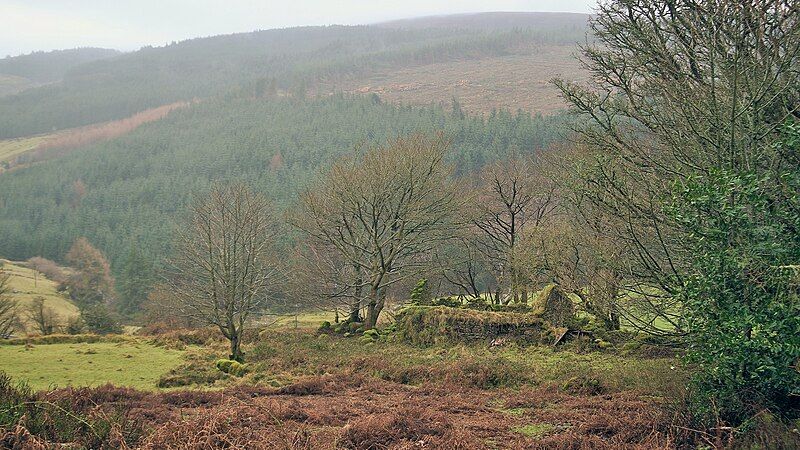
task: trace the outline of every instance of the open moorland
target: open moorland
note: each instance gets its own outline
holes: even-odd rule
[[[54,336],[0,345],[0,360],[15,381],[26,380],[39,394],[26,394],[82,414],[94,426],[107,421],[102,431],[123,438],[128,445],[146,448],[186,448],[180,446],[218,446],[225,442],[252,448],[400,448],[425,442],[429,446],[447,448],[547,448],[578,445],[599,448],[668,448],[681,438],[672,427],[677,406],[674,402],[685,388],[686,374],[673,355],[650,356],[581,350],[579,343],[562,348],[470,345],[420,347],[401,343],[389,334],[366,340],[302,328],[266,328],[244,348],[248,357],[247,372],[238,377],[216,370],[214,362],[225,346],[222,336],[210,331],[180,331],[126,338],[93,338],[86,336]],[[72,438],[88,444],[97,439],[111,439],[110,435],[94,436],[92,430],[49,429],[50,437]],[[187,431],[198,427],[204,431],[191,438]],[[114,384],[88,389],[79,388],[104,384],[102,380]]]

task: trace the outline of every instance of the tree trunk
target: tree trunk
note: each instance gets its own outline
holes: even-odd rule
[[[619,314],[614,310],[616,309],[612,309],[609,313],[609,329],[613,331],[617,331],[621,329],[621,325],[620,318]]]
[[[352,323],[361,322],[360,311],[360,302],[355,304],[351,304],[350,308],[350,312],[348,318],[348,322]]]
[[[606,301],[607,301],[608,314],[606,327],[610,330],[615,331],[621,330],[620,316],[617,302],[620,282],[620,278],[615,271],[611,271],[608,277],[608,282],[605,294],[607,297]]]
[[[361,322],[360,312],[361,304],[361,291],[359,287],[356,292],[356,296],[351,303],[349,307],[350,308],[349,312],[348,321],[351,323],[357,322]]]
[[[385,289],[372,289],[368,306],[367,317],[365,324],[365,329],[370,329],[376,326],[379,316],[385,304]]]
[[[241,349],[241,341],[239,333],[235,332],[231,334],[230,341],[230,345],[231,353],[229,356],[229,360],[234,360],[243,363],[244,361],[244,355]]]
[[[361,285],[362,279],[359,266],[355,266],[354,268],[357,274],[355,286],[354,299],[350,305],[350,309],[348,321],[351,323],[357,322],[361,322],[360,312],[361,304],[362,291],[363,289]]]

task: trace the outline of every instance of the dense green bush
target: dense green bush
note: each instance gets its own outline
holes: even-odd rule
[[[97,304],[83,307],[80,312],[80,316],[88,331],[98,334],[118,334],[123,331],[121,326],[111,310],[103,304]]]
[[[792,398],[800,394],[800,373],[797,369],[800,353],[800,278],[797,264],[800,260],[800,133],[800,124],[796,121],[784,126],[782,141],[764,152],[766,157],[781,153],[795,160],[782,171],[760,171],[753,169],[714,169],[704,176],[693,177],[678,187],[671,213],[683,226],[692,231],[690,237],[697,250],[686,279],[681,299],[686,309],[691,341],[689,352],[692,361],[699,366],[697,407],[713,420],[717,415],[738,423],[746,420],[764,406],[775,407],[791,415],[797,415],[799,410],[792,411]]]

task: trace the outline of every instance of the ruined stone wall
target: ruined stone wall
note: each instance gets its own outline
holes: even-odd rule
[[[407,308],[398,315],[396,324],[398,337],[407,342],[418,345],[430,345],[446,343],[471,342],[484,342],[489,343],[498,339],[505,339],[527,344],[551,344],[554,338],[554,330],[550,324],[534,314],[488,312],[445,307],[436,307],[417,306]]]

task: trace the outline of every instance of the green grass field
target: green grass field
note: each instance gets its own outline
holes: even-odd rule
[[[0,140],[0,162],[9,161],[19,155],[35,149],[43,142],[48,139],[48,136],[37,136],[33,137],[4,140]]]
[[[66,320],[79,314],[78,308],[70,302],[68,298],[57,291],[57,283],[44,277],[41,273],[37,273],[33,270],[16,263],[4,260],[0,260],[4,272],[10,275],[9,285],[11,298],[17,302],[20,310],[22,320],[27,332],[32,332],[25,313],[36,297],[44,297],[46,306],[51,308],[59,316],[59,322],[66,322]]]
[[[334,312],[324,311],[318,312],[304,312],[297,315],[288,315],[280,317],[278,319],[271,323],[270,327],[276,329],[291,329],[295,328],[302,329],[316,329],[325,321],[334,322],[335,316]],[[345,313],[340,312],[340,316]],[[342,321],[345,317],[341,317]]]
[[[58,386],[96,386],[108,383],[148,390],[154,390],[159,377],[180,364],[184,352],[156,347],[148,344],[133,342],[106,342],[70,344],[65,343],[27,346],[23,345],[0,345],[0,369],[16,380],[25,380],[35,391]]]

